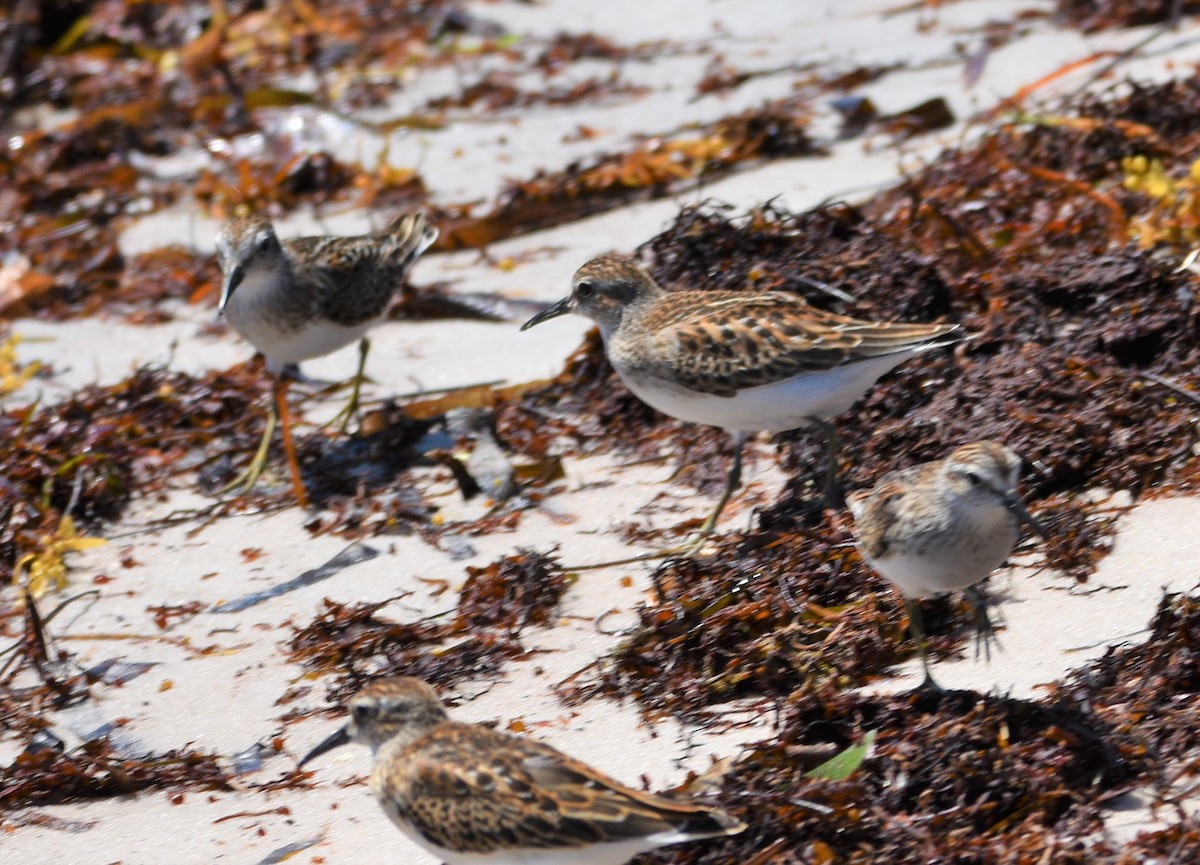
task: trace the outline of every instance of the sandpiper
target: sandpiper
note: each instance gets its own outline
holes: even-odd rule
[[[936,687],[929,670],[925,629],[917,599],[962,589],[974,610],[976,637],[988,653],[993,631],[984,594],[976,585],[1002,564],[1011,553],[1019,537],[1019,522],[1026,522],[1039,536],[1046,537],[1045,529],[1026,510],[1016,493],[1022,460],[1010,449],[992,440],[964,444],[944,459],[889,472],[871,490],[860,490],[848,496],[847,503],[854,517],[856,544],[864,558],[902,593],[912,633],[919,644],[927,685]]]
[[[960,325],[864,321],[823,311],[788,292],[666,291],[629,258],[603,255],[586,263],[574,274],[571,294],[528,320],[522,330],[569,312],[589,317],[599,326],[608,359],[630,391],[650,406],[677,419],[723,427],[733,436],[734,457],[724,491],[699,533],[710,534],[733,491],[740,485],[743,443],[754,432],[778,432],[811,425],[825,432],[827,443],[826,494],[831,497],[836,477],[836,436],[830,420],[848,409],[885,373],[914,355],[964,339]]]
[[[371,326],[382,320],[409,267],[439,234],[422,213],[402,214],[381,234],[346,237],[314,236],[279,240],[270,221],[258,216],[239,218],[226,225],[217,239],[217,250],[224,275],[218,310],[242,336],[266,356],[268,370],[276,374],[275,402],[282,413],[286,408],[280,381],[284,368],[334,351],[357,340],[360,344],[359,363],[349,403],[343,411],[343,430],[357,407],[369,345],[366,335]],[[262,469],[274,424],[274,409],[263,440],[249,468],[232,485],[253,484]],[[294,482],[302,494],[293,453],[288,454]]]
[[[351,741],[369,746],[375,756],[369,786],[387,815],[413,841],[451,865],[619,865],[638,854],[663,846],[700,839],[736,835],[746,826],[719,809],[694,802],[678,801],[631,789],[546,744],[476,725],[452,721],[431,686],[414,678],[390,678],[370,684],[349,700],[349,722],[313,749],[299,765]]]

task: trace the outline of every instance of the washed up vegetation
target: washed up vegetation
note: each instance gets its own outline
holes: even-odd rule
[[[1200,10],[1200,4],[1194,0],[1057,0],[1056,12],[1059,19],[1088,32],[1169,22],[1176,23],[1183,16],[1197,14]]]
[[[9,135],[0,162],[6,189],[0,197],[0,254],[23,256],[24,266],[0,296],[0,311],[58,317],[90,315],[102,308],[136,323],[157,323],[170,315],[161,302],[169,298],[211,303],[218,280],[212,259],[168,248],[126,260],[116,242],[125,225],[164,207],[190,203],[218,219],[249,209],[277,218],[300,207],[426,208],[443,227],[439,247],[485,246],[504,238],[617,206],[636,197],[657,197],[754,161],[818,152],[806,133],[807,109],[801,96],[742,112],[699,129],[665,130],[624,152],[604,154],[557,171],[513,182],[498,202],[433,202],[417,168],[391,164],[386,148],[375,163],[347,163],[328,152],[318,128],[324,122],[369,130],[383,140],[404,127],[438,128],[448,112],[468,107],[490,115],[532,105],[559,106],[641,96],[646,88],[623,83],[617,65],[677,53],[681,47],[664,42],[622,47],[591,33],[561,33],[547,42],[518,46],[493,24],[446,0],[389,5],[320,2],[275,10],[184,0],[153,6],[116,0],[70,5],[54,12],[44,4],[20,1],[0,23],[0,127]],[[417,70],[484,59],[504,60],[502,67],[485,69],[476,83],[410,114],[379,122],[359,121],[353,112],[393,100]],[[567,65],[582,60],[611,62],[612,73],[567,85],[555,81]],[[546,79],[542,91],[513,83],[519,76]],[[309,91],[278,84],[313,76]]]
[[[551,557],[529,550],[520,550],[482,568],[470,567],[453,616],[442,616],[413,623],[400,623],[375,615],[392,601],[351,606],[325,600],[325,611],[309,625],[297,629],[290,643],[291,658],[315,673],[334,676],[329,690],[330,702],[339,706],[370,680],[384,675],[410,675],[442,685],[498,674],[501,663],[526,653],[520,639],[522,630],[532,625],[547,625],[570,581]]]
[[[184,790],[229,790],[229,778],[215,757],[197,752],[174,752],[135,758],[113,755],[106,740],[95,740],[68,754],[46,749],[22,754],[9,766],[0,771],[0,806],[6,808],[40,806],[72,801],[131,795],[148,790],[162,790],[173,794],[178,803]]]
[[[807,133],[808,117],[804,99],[786,99],[728,117],[695,131],[683,131],[670,136],[652,136],[629,152],[604,154],[555,172],[543,172],[528,180],[510,184],[498,206],[481,218],[468,209],[461,216],[446,215],[440,246],[446,248],[485,246],[511,236],[602,212],[630,202],[664,196],[700,179],[715,179],[738,165],[774,158],[816,154],[822,151]]]
[[[1054,536],[1034,554],[1080,581],[1096,566],[1119,508],[1104,504],[1110,495],[1196,491],[1197,325],[1192,274],[1176,272],[1189,244],[1197,243],[1196,153],[1200,151],[1200,84],[1135,85],[1001,125],[870,202],[792,213],[769,203],[738,218],[717,204],[690,208],[639,253],[665,287],[798,291],[820,306],[863,317],[958,320],[978,336],[962,347],[898,369],[841,421],[846,486],[863,487],[897,466],[939,457],[967,438],[1001,438],[1032,462],[1024,494]],[[751,825],[738,839],[656,853],[647,862],[1132,862],[1138,855],[1195,858],[1200,838],[1184,820],[1117,850],[1098,839],[1102,807],[1139,785],[1166,790],[1193,771],[1200,734],[1195,708],[1200,614],[1192,597],[1166,596],[1144,643],[1113,649],[1035,702],[965,693],[870,697],[841,692],[878,677],[909,652],[899,603],[852,549],[846,527],[816,496],[817,443],[804,431],[775,438],[791,482],[748,532],[727,525],[711,555],[666,562],[654,573],[652,594],[619,652],[563,689],[570,700],[602,692],[635,697],[649,713],[697,719],[735,697],[758,697],[783,720],[779,737],[755,746],[721,777],[717,799]],[[209,300],[218,278],[212,261],[179,248],[125,258],[115,244],[123,219],[194,197],[216,216],[249,203],[276,214],[311,203],[429,204],[419,173],[284,149],[284,163],[218,151],[194,190],[133,166],[129,153],[166,158],[196,144],[181,129],[226,142],[254,128],[256,110],[310,106],[337,112],[381,103],[401,86],[405,69],[465,51],[513,53],[513,45],[452,3],[427,1],[377,10],[364,4],[299,4],[274,17],[201,3],[91,3],[69,27],[54,27],[26,0],[3,21],[1,84],[0,128],[22,111],[52,105],[76,115],[57,130],[22,129],[0,156],[0,222],[5,223],[4,309],[53,317],[117,312],[133,322],[163,321],[169,301]],[[34,593],[57,579],[64,557],[121,512],[133,495],[155,495],[180,476],[218,488],[261,435],[267,383],[257,363],[199,377],[148,368],[114,387],[85,389],[59,404],[6,408],[1,414],[0,579],[26,583],[31,603],[0,615],[15,660],[0,669],[0,721],[26,741],[43,741],[37,706],[81,698],[85,674],[57,675],[71,655],[47,641]],[[495,410],[497,438],[543,482],[556,477],[558,451],[660,454],[669,440],[680,480],[713,491],[724,479],[725,434],[664,420],[618,385],[593,334],[554,381],[380,408],[350,441],[306,438],[299,453],[318,506],[308,529],[360,538],[397,530],[444,538],[420,492],[394,489],[418,438],[450,407]],[[334,705],[379,674],[417,675],[444,686],[497,675],[505,661],[527,655],[523,632],[550,623],[571,579],[549,555],[526,549],[470,572],[456,606],[444,616],[405,624],[380,614],[387,602],[353,606],[330,601],[314,622],[296,626],[288,649],[312,675],[328,676]],[[664,194],[757,160],[817,153],[802,98],[775,103],[514,183],[494,208],[444,208],[444,245],[476,246],[643,197]],[[226,789],[228,771],[209,755],[182,752],[131,759],[98,740],[73,751],[33,747],[0,773],[0,806],[9,809],[154,789]],[[530,92],[497,75],[452,104],[427,106],[396,124],[437,125],[442,112],[628,96],[617,79]],[[535,58],[548,78],[578,57],[639,59],[671,46],[624,48],[587,35],[563,34]],[[958,652],[969,618],[953,599],[926,605],[935,653]],[[874,733],[873,753],[844,778],[812,777],[812,749],[842,751]],[[317,70],[317,93],[283,91],[275,76],[302,67]],[[0,388],[12,392],[37,375],[0,351]],[[1121,4],[1091,4],[1105,22],[1143,23]],[[14,689],[15,670],[26,662],[38,669],[41,685]],[[240,505],[282,507],[286,495],[263,489]],[[734,70],[710,81],[713,94],[748,81]],[[491,531],[517,518],[500,512],[464,530]],[[159,627],[198,608],[153,607]],[[931,127],[947,120],[936,104],[926,116]]]
[[[149,789],[170,792],[173,803],[182,803],[185,790],[229,790],[230,771],[216,756],[188,748],[160,754],[129,752],[104,735],[70,748],[47,727],[46,710],[76,705],[90,698],[90,688],[99,682],[118,685],[141,673],[131,664],[124,673],[114,672],[115,662],[85,670],[51,638],[49,624],[71,601],[64,602],[43,616],[32,593],[25,591],[20,612],[23,634],[0,654],[0,724],[7,733],[25,744],[24,750],[0,770],[0,812],[7,816],[18,809],[66,802],[135,794]],[[26,668],[34,672],[34,678],[20,678]]]
[[[5,517],[0,534],[0,579],[10,582],[19,570],[36,572],[39,564],[51,565],[65,552],[82,546],[81,533],[118,517],[136,489],[141,495],[157,493],[174,473],[193,470],[217,447],[240,442],[247,448],[264,418],[252,408],[255,395],[265,399],[265,383],[246,367],[200,377],[145,368],[114,387],[86,387],[60,404],[26,406],[0,411],[0,465],[4,465],[4,482],[0,487],[0,511]]]
[[[829,687],[801,690],[780,701],[780,734],[750,748],[722,778],[719,802],[751,825],[746,833],[717,845],[648,859],[655,862],[698,863],[792,861],[878,863],[908,861],[1106,863],[1130,863],[1155,854],[1182,862],[1198,848],[1194,820],[1182,819],[1119,845],[1103,837],[1103,812],[1133,790],[1163,789],[1195,774],[1182,767],[1195,757],[1200,728],[1194,715],[1200,618],[1194,597],[1165,596],[1144,644],[1113,649],[1037,701],[968,692],[919,692],[890,697],[840,693]],[[805,756],[822,743],[842,750],[866,730],[876,732],[876,744],[862,768],[840,782],[811,778]]]

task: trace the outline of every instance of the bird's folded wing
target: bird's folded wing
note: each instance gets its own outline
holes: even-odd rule
[[[923,466],[914,466],[890,472],[881,479],[873,489],[855,492],[846,498],[855,519],[855,535],[862,550],[873,559],[879,559],[887,555],[890,544],[890,536],[898,519],[902,502],[921,471]]]
[[[738,389],[776,383],[806,372],[827,370],[852,361],[901,352],[928,344],[957,341],[951,336],[960,329],[954,325],[867,322],[822,311],[787,293],[773,292],[756,295],[738,295],[711,303],[673,321],[664,321],[655,333],[663,355],[669,357],[675,379],[692,390],[731,397]]]
[[[408,792],[403,817],[430,842],[445,848],[486,852],[521,847],[545,848],[568,847],[643,837],[683,828],[683,824],[696,820],[709,826],[708,834],[722,834],[721,828],[702,806],[676,803],[624,787],[586,766],[539,742],[520,740],[520,746],[509,750],[490,748],[471,758],[469,749],[457,749],[452,759],[428,752],[405,760],[398,776]]]

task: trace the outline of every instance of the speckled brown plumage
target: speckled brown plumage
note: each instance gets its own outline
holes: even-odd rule
[[[687,290],[666,292],[630,260],[619,256],[601,256],[582,266],[575,275],[571,309],[594,319],[605,333],[607,350],[614,364],[632,373],[670,376],[680,385],[700,393],[728,397],[743,389],[778,382],[808,372],[820,372],[857,361],[956,342],[963,338],[960,325],[865,321],[820,310],[796,295],[784,292],[738,293]]]
[[[370,786],[386,812],[405,833],[452,864],[472,862],[516,863],[539,851],[560,862],[622,862],[639,851],[687,840],[735,834],[745,827],[720,810],[694,802],[675,801],[629,788],[546,744],[449,719],[431,687],[413,678],[379,680],[350,700],[351,723],[313,751],[302,763],[347,740],[371,745],[376,755]]]
[[[670,830],[723,833],[724,828],[704,806],[675,802],[628,788],[541,742],[509,736],[480,726],[447,722],[411,746],[395,753],[386,771],[380,773],[377,785],[382,797],[397,803],[398,813],[428,840],[445,848],[481,852],[516,847],[576,847],[619,839],[643,837]]]
[[[236,219],[224,228],[217,242],[218,254],[225,274],[220,309],[236,330],[277,365],[313,358],[359,339],[373,323],[382,318],[413,261],[436,239],[437,233],[422,214],[405,214],[395,219],[383,233],[350,237],[314,236],[278,240],[270,221],[258,216]]]
[[[609,255],[590,260],[574,274],[571,294],[524,323],[522,330],[565,313],[578,313],[598,323],[609,361],[628,388],[643,401],[667,415],[690,422],[720,426],[734,434],[735,458],[717,506],[700,528],[701,536],[711,531],[724,506],[740,482],[741,445],[750,433],[783,431],[814,425],[824,432],[828,446],[824,488],[827,501],[836,502],[836,436],[830,421],[850,408],[884,374],[910,357],[966,338],[959,325],[863,321],[819,310],[796,295],[780,292],[664,291],[647,273],[627,258]]]
[[[870,560],[884,559],[892,552],[929,556],[984,541],[995,527],[1005,535],[1013,535],[999,561],[1006,557],[1015,543],[1018,516],[1011,512],[1009,501],[1014,499],[1021,462],[1019,457],[999,442],[983,441],[960,446],[946,459],[899,469],[885,475],[872,489],[854,492],[847,499],[856,519],[855,534],[858,546]],[[964,573],[961,578],[973,582],[988,575]]]
[[[359,362],[349,402],[339,415],[343,432],[357,410],[369,348],[368,329],[385,316],[392,297],[414,260],[437,238],[437,231],[422,214],[403,214],[381,234],[352,237],[306,237],[280,241],[269,221],[257,216],[233,220],[217,236],[217,250],[224,276],[218,309],[236,331],[265,356],[268,370],[275,374],[311,358],[319,357],[359,341]],[[249,466],[227,488],[252,486],[264,468],[276,416],[276,404],[283,406],[286,384],[275,378],[275,392],[263,438]],[[285,449],[298,501],[308,501],[291,440],[287,417],[283,412]]]

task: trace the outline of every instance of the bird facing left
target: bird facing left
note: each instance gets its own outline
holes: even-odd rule
[[[338,415],[343,433],[357,411],[369,347],[367,330],[382,320],[413,262],[437,239],[438,231],[421,212],[398,216],[383,233],[357,236],[311,236],[279,240],[271,222],[259,215],[235,219],[222,230],[215,245],[224,276],[219,304],[220,314],[266,358],[268,370],[274,374],[272,405],[263,439],[248,467],[224,489],[253,486],[263,470],[278,411],[283,420],[284,442],[294,489],[301,503],[308,502],[287,424],[284,369],[359,341],[359,363],[347,405]]]
[[[369,786],[385,812],[409,838],[450,865],[618,865],[641,853],[671,844],[739,834],[746,826],[718,808],[691,801],[670,799],[629,788],[542,742],[452,720],[430,685],[414,678],[391,678],[371,683],[349,701],[349,722],[317,746],[298,765],[345,743],[356,742],[371,747],[375,758]]]

